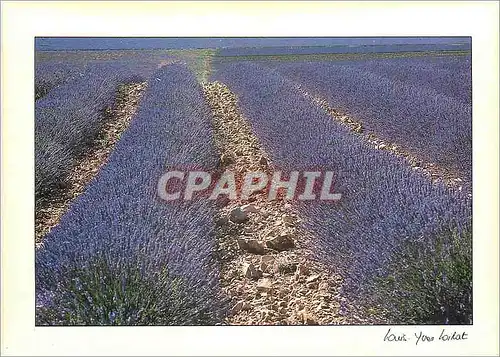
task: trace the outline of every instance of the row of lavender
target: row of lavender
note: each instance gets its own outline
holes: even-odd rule
[[[107,163],[85,191],[74,203],[59,225],[48,234],[42,248],[36,252],[36,278],[37,324],[90,325],[118,324],[123,325],[189,325],[218,323],[225,314],[226,302],[218,287],[218,267],[213,255],[215,241],[213,235],[213,208],[205,201],[185,202],[174,205],[163,202],[156,195],[157,181],[169,166],[179,167],[190,165],[210,169],[216,165],[216,153],[211,141],[210,110],[204,101],[202,91],[196,80],[186,68],[179,65],[170,65],[160,69],[154,74],[131,125],[123,135]]]
[[[153,65],[138,67],[135,62],[112,62],[86,63],[83,72],[78,72],[79,65],[69,64],[61,69],[61,77],[65,77],[66,81],[51,89],[46,95],[35,102],[35,194],[37,202],[64,184],[65,177],[75,162],[95,138],[106,118],[105,110],[114,104],[119,86],[126,83],[146,81],[155,69]],[[46,77],[52,79],[54,84],[61,79],[51,71]],[[74,77],[68,78],[69,73],[74,73]],[[45,63],[47,69],[52,67]]]
[[[472,316],[471,235],[471,201],[468,196],[439,185],[433,185],[421,174],[409,168],[399,159],[384,151],[373,150],[345,128],[334,121],[296,91],[290,81],[275,71],[245,62],[218,67],[215,78],[227,84],[238,95],[241,108],[276,165],[289,170],[309,169],[313,167],[335,172],[335,191],[342,194],[342,199],[334,204],[302,203],[300,209],[308,227],[317,238],[313,248],[319,259],[344,278],[343,295],[351,304],[345,304],[344,309],[353,308],[367,317],[381,317],[391,323],[470,323]],[[398,99],[388,97],[384,102]],[[401,93],[392,91],[393,96]]]
[[[275,69],[313,93],[323,96],[331,106],[348,114],[363,123],[366,130],[374,133],[386,140],[397,144],[426,161],[447,168],[470,183],[472,176],[472,102],[471,58],[465,56],[454,56],[381,59],[372,61],[302,62],[278,64]]]

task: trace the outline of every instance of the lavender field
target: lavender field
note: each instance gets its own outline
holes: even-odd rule
[[[362,325],[385,324],[472,324],[472,86],[470,42],[405,43],[327,47],[323,44],[314,51],[305,47],[236,47],[197,49],[143,49],[84,51],[37,51],[35,62],[35,233],[37,237],[35,259],[36,325]],[[168,171],[209,172],[214,178],[231,171],[241,176],[249,171],[277,172],[308,171],[313,170],[333,173],[333,189],[342,196],[339,201],[303,200],[279,195],[273,200],[264,199],[270,184],[246,198],[224,194],[212,201],[205,193],[217,186],[200,177],[190,183],[200,188],[198,197],[167,202],[158,195],[162,175]],[[178,178],[179,187],[188,182],[187,175]],[[242,182],[237,179],[234,187],[241,188]]]
[[[247,63],[241,63],[218,72],[217,79],[229,84],[240,96],[240,104],[255,131],[277,164],[285,168],[310,167],[329,167],[339,174],[335,179],[338,192],[343,193],[343,199],[336,205],[303,204],[299,209],[317,238],[316,254],[332,271],[341,273],[345,278],[344,292],[351,303],[361,299],[360,304],[375,304],[391,313],[401,312],[400,305],[411,295],[422,308],[437,309],[431,312],[436,320],[431,322],[468,322],[471,312],[465,308],[469,303],[470,293],[462,295],[462,291],[450,290],[451,285],[439,280],[449,272],[439,268],[438,262],[451,260],[451,254],[469,255],[471,250],[470,232],[472,201],[464,194],[448,189],[442,185],[432,185],[425,177],[404,165],[401,161],[383,151],[370,149],[353,134],[335,122],[294,90],[285,78],[269,70]],[[394,263],[424,275],[424,279],[416,285],[403,288],[404,281],[395,281],[390,302],[385,294],[382,300],[374,301],[381,286],[373,283],[374,279],[387,279],[396,272],[389,270]],[[438,295],[429,302],[425,296],[420,302],[419,292],[428,288],[426,279],[436,283],[428,293]],[[421,268],[421,256],[436,262],[435,270],[427,272]],[[406,318],[422,324],[422,316],[411,316],[405,311],[406,316],[395,316],[396,321],[403,322]],[[410,244],[414,250],[411,257],[402,255]],[[459,300],[458,304],[446,305],[455,297]],[[442,250],[436,246],[444,244],[449,248]],[[397,306],[380,306],[383,302]],[[455,235],[460,243],[453,242]]]
[[[397,144],[416,154],[424,160],[449,169],[471,183],[472,153],[472,93],[471,67],[470,56],[454,57],[380,60],[376,61],[349,61],[338,63],[296,63],[277,66],[276,70],[304,86],[307,90],[324,96],[330,105],[361,121],[366,130],[374,133],[389,141]]]

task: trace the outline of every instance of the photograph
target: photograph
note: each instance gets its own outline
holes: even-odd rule
[[[500,2],[490,1],[0,1],[1,90],[0,270],[0,356],[498,356],[500,352],[500,168]]]
[[[211,38],[37,37],[35,41],[34,100],[36,325],[295,325],[472,324],[472,42],[470,37],[313,37]]]

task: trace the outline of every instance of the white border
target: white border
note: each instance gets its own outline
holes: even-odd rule
[[[498,354],[498,113],[498,2],[256,2],[250,3],[216,2],[2,2],[2,240],[1,353],[7,355],[65,355],[70,354],[93,355],[163,355],[167,354],[186,355],[370,355],[375,354],[398,355],[443,355]],[[34,328],[33,179],[33,36],[377,36],[473,36],[474,224],[474,326],[459,329],[468,331],[470,339],[460,343],[419,345],[382,343],[385,327],[204,327],[38,328]],[[418,332],[419,327],[401,327],[399,331]],[[440,327],[421,327],[428,333],[438,332]]]

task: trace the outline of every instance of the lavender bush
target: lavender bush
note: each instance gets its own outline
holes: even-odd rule
[[[179,325],[216,324],[225,314],[226,302],[218,286],[218,267],[214,257],[215,239],[213,235],[213,208],[206,199],[174,204],[161,201],[156,194],[156,184],[168,167],[193,166],[209,169],[215,167],[217,161],[210,124],[210,110],[204,101],[202,90],[186,67],[171,65],[157,71],[145,94],[135,118],[118,143],[108,162],[55,228],[47,236],[43,246],[36,254],[36,276],[37,324],[136,325]]]
[[[376,279],[373,283],[375,293],[372,299],[372,306],[386,306],[382,313],[387,319],[395,323],[466,324],[472,324],[472,233],[469,229],[460,231],[448,229],[435,236],[427,236],[416,242],[407,242],[391,260],[389,270],[392,274]]]
[[[318,259],[329,266],[333,272],[341,274],[344,281],[342,293],[357,308],[363,309],[381,304],[389,310],[394,300],[409,299],[407,305],[401,307],[399,318],[387,317],[388,322],[408,321],[422,323],[434,321],[435,317],[428,314],[416,314],[410,310],[421,301],[415,296],[408,296],[401,280],[394,287],[394,291],[384,290],[381,284],[374,282],[387,279],[404,266],[399,263],[408,247],[419,253],[414,260],[405,259],[407,264],[426,275],[430,274],[433,261],[448,262],[450,272],[462,265],[470,273],[471,267],[441,250],[432,248],[441,237],[451,231],[456,232],[456,242],[461,245],[471,224],[471,198],[458,191],[452,191],[442,185],[433,185],[426,177],[410,168],[400,159],[384,151],[372,149],[347,129],[334,121],[295,90],[289,80],[272,70],[263,68],[251,63],[238,63],[219,67],[214,79],[224,81],[239,97],[239,104],[265,148],[270,153],[274,164],[285,170],[296,170],[317,168],[336,172],[334,191],[342,194],[342,199],[336,203],[300,202],[301,215],[306,219],[306,226],[316,237],[313,248]],[[449,314],[465,314],[472,308],[470,303],[463,309],[449,294],[439,298],[426,300],[426,311],[433,311],[446,304]],[[434,290],[455,292],[457,288],[450,289],[451,280],[443,280],[439,288],[434,281],[422,285],[414,284],[414,289],[428,289],[430,285]],[[471,296],[471,280],[467,277],[453,280],[467,297]],[[464,259],[470,261],[470,252],[465,251]],[[447,241],[447,250],[454,250]],[[440,322],[446,322],[446,318],[442,316]],[[469,317],[464,315],[463,322]],[[430,241],[434,245],[426,245]]]

